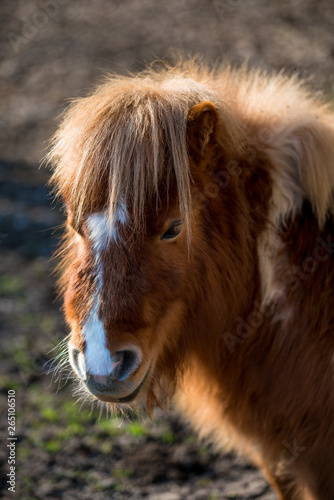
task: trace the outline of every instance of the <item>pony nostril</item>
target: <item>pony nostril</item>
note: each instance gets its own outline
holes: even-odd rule
[[[124,380],[130,376],[135,370],[139,364],[139,356],[137,352],[133,350],[125,350],[121,351],[117,351],[116,355],[119,361],[114,373],[117,379],[120,381]]]
[[[85,354],[74,346],[69,343],[69,355],[71,366],[79,378],[87,384],[90,380],[93,384],[97,384],[101,389],[103,386],[107,387],[116,382],[120,382],[126,380],[137,368],[140,362],[140,353],[135,349],[126,349],[117,351],[114,356],[109,358],[108,366],[96,366],[92,369],[86,359]]]

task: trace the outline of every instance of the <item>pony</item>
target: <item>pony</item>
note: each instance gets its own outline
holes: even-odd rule
[[[334,269],[333,264],[334,114],[321,95],[296,76],[242,67],[218,66],[214,68],[190,59],[174,64],[152,64],[140,73],[123,76],[111,75],[91,93],[72,102],[52,142],[48,158],[53,170],[52,182],[68,213],[62,250],[61,291],[64,295],[64,313],[70,329],[68,351],[71,367],[89,395],[116,409],[133,403],[144,404],[149,411],[170,401],[200,435],[239,451],[260,467],[282,500],[332,500],[334,496]]]

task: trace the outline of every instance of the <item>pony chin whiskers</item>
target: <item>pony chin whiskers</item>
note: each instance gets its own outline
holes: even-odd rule
[[[67,346],[68,340],[70,336],[70,335],[61,340],[55,347],[50,350],[47,354],[49,354],[55,351],[58,353],[49,361],[45,363],[44,367],[46,370],[46,374],[51,375],[51,379],[50,383],[58,383],[57,392],[61,390],[68,382],[70,380],[76,380],[76,377],[69,362],[69,358]]]
[[[131,404],[117,403],[112,403],[100,400],[96,398],[85,388],[84,383],[75,377],[73,380],[77,383],[72,392],[75,399],[76,397],[75,403],[80,405],[78,410],[81,410],[83,406],[88,404],[91,408],[91,411],[98,409],[99,411],[99,420],[103,415],[105,411],[105,416],[111,418],[116,416],[120,416],[125,419],[129,419],[129,416],[141,411],[136,407]]]

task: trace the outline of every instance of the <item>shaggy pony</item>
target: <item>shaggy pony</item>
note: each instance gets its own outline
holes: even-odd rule
[[[71,330],[69,352],[72,367],[86,389],[108,405],[118,405],[145,398],[149,409],[173,396],[176,406],[202,436],[230,445],[250,457],[264,472],[283,500],[334,499],[334,274],[333,261],[334,115],[327,105],[295,77],[242,69],[219,68],[212,71],[193,61],[184,61],[174,67],[166,65],[126,77],[112,76],[90,96],[73,101],[55,137],[49,157],[54,169],[52,182],[65,204],[69,220],[63,246],[62,279],[66,318]]]

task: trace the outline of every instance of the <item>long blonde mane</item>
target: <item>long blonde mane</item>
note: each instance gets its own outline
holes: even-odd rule
[[[294,77],[288,77],[281,73],[273,75],[244,68],[233,70],[229,67],[211,69],[194,61],[182,61],[175,66],[164,65],[150,68],[137,75],[107,77],[105,83],[87,97],[74,101],[65,114],[61,127],[53,138],[52,147],[47,159],[54,168],[52,181],[58,194],[64,198],[74,213],[74,223],[78,224],[84,214],[93,211],[104,194],[111,220],[121,198],[131,199],[136,224],[141,220],[148,196],[158,193],[159,181],[174,176],[177,182],[178,200],[185,219],[190,222],[191,210],[191,183],[186,140],[188,112],[193,105],[208,99],[217,106],[229,138],[237,144],[247,142],[252,146],[266,150],[274,167],[272,173],[274,185],[272,218],[274,222],[299,208],[303,197],[309,198],[321,223],[329,209],[333,210],[334,164],[334,149],[328,136],[334,133],[334,118],[317,96],[311,95],[304,85]],[[269,132],[269,141],[262,141],[263,132]]]
[[[159,181],[163,178],[169,180],[174,174],[177,184],[179,204],[185,218],[189,221],[191,212],[190,177],[186,141],[186,127],[188,110],[195,104],[203,100],[214,99],[214,94],[205,84],[180,71],[169,72],[166,68],[163,72],[146,72],[134,77],[108,77],[104,85],[87,98],[75,100],[66,113],[62,125],[54,137],[51,152],[47,158],[55,168],[52,180],[58,193],[67,200],[75,215],[75,223],[78,224],[84,213],[92,211],[101,197],[101,192],[108,193],[108,205],[111,220],[121,198],[133,200],[135,223],[141,220],[147,199],[154,194],[158,197]]]

